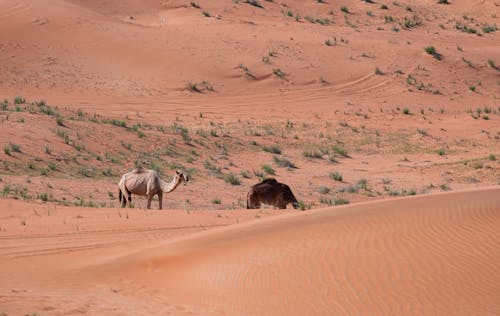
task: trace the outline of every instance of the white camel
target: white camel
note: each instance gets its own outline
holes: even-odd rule
[[[157,172],[153,170],[147,170],[140,167],[123,175],[119,183],[119,199],[122,208],[128,204],[131,208],[131,196],[134,194],[147,197],[147,208],[150,209],[152,200],[154,195],[158,195],[159,205],[159,209],[162,210],[162,201],[163,193],[169,193],[176,189],[179,184],[183,181],[188,182],[188,176],[178,170],[170,183],[161,180]]]

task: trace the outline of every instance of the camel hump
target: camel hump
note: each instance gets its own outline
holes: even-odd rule
[[[144,171],[143,167],[141,166],[140,166],[136,168],[132,171],[132,173],[137,174],[143,173]]]
[[[276,179],[272,178],[267,178],[263,180],[262,183],[270,184],[273,185],[278,183],[278,181]]]

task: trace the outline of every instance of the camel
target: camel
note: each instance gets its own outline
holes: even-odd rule
[[[261,207],[261,203],[272,205],[281,209],[286,209],[288,203],[291,203],[295,209],[299,208],[298,202],[288,185],[279,182],[273,178],[267,178],[261,182],[252,186],[250,190],[247,195],[247,209],[257,209]]]
[[[179,184],[183,181],[188,182],[188,177],[183,173],[177,170],[173,180],[169,183],[161,180],[157,172],[153,170],[147,170],[140,167],[123,175],[119,183],[119,199],[122,207],[124,207],[128,204],[131,208],[131,196],[134,194],[147,197],[147,209],[150,209],[153,196],[158,194],[159,205],[159,209],[162,210],[162,201],[163,193],[169,193],[176,189]]]

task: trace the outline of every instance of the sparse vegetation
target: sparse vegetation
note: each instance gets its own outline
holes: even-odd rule
[[[224,176],[224,181],[232,185],[241,185],[241,181],[236,174],[232,173],[231,173]]]
[[[492,68],[496,70],[500,70],[500,67],[497,66],[493,60],[489,59],[488,61],[488,65]]]
[[[270,145],[272,146],[263,146],[262,149],[263,151],[275,154],[281,154],[282,152],[281,148],[279,146],[275,145]]]
[[[341,197],[337,197],[339,198],[335,198],[332,200],[332,204],[336,206],[342,205],[349,204],[349,200],[345,199]]]
[[[295,164],[289,160],[285,158],[281,158],[277,156],[274,156],[273,158],[275,163],[279,166],[282,167],[286,168],[293,169],[297,168]]]
[[[259,8],[263,8],[263,7],[258,0],[245,0],[244,2],[251,5]]]
[[[436,50],[434,46],[429,46],[425,47],[425,52],[430,55],[431,55],[438,60],[441,60],[442,58],[441,54],[439,54]]]
[[[265,173],[271,175],[275,175],[275,170],[270,166],[266,164],[265,164],[261,166],[263,167],[262,168]]]
[[[330,173],[329,177],[334,180],[337,181],[342,182],[343,180],[342,174],[340,172],[336,171],[331,173]]]
[[[23,97],[19,96],[16,96],[14,99],[14,103],[15,105],[24,104],[26,103],[26,101]]]

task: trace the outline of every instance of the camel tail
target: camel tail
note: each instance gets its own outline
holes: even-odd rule
[[[123,197],[123,195],[121,189],[119,189],[118,195],[119,199],[119,203],[122,203]]]

